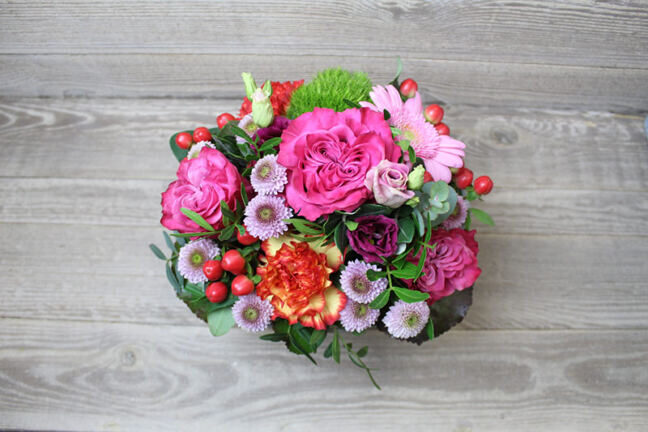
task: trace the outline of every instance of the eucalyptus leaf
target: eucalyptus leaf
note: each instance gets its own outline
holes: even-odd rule
[[[162,251],[154,244],[149,244],[149,247],[156,257],[162,260],[166,261],[167,258],[166,257]]]
[[[234,326],[235,322],[230,308],[223,308],[210,313],[207,317],[207,321],[209,326],[210,333],[214,336],[221,336],[229,332],[230,329]]]
[[[173,242],[170,237],[166,231],[163,231],[163,235],[165,242],[167,246],[172,252],[172,253],[176,252],[175,246]]]

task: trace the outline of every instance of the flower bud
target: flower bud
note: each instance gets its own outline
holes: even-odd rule
[[[274,116],[274,110],[269,97],[265,91],[261,88],[257,88],[252,95],[251,99],[252,103],[252,115],[255,124],[262,128],[267,127],[272,123]]]
[[[424,183],[425,171],[424,166],[418,165],[409,173],[408,178],[408,189],[413,190],[420,190]]]
[[[420,202],[420,198],[417,196],[415,196],[404,203],[407,205],[411,207],[417,207]]]

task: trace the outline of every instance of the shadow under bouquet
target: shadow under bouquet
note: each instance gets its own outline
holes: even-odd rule
[[[162,194],[162,225],[170,256],[151,244],[154,254],[166,262],[166,274],[178,297],[201,319],[206,321],[213,336],[225,335],[233,326],[261,334],[261,340],[284,343],[289,350],[314,362],[313,354],[324,345],[324,357],[339,363],[342,353],[366,372],[378,388],[364,359],[369,347],[353,348],[348,334],[359,334],[374,326],[391,337],[420,344],[438,336],[461,321],[472,303],[472,288],[481,271],[477,264],[478,246],[470,219],[492,224],[490,216],[470,204],[492,190],[493,182],[486,175],[473,180],[473,173],[464,166],[464,144],[450,136],[448,127],[441,121],[445,111],[435,103],[424,108],[414,79],[399,80],[400,71],[388,85],[373,85],[366,74],[330,68],[317,74],[311,82],[268,82],[259,88],[250,74],[242,73],[246,96],[237,117],[221,113],[214,128],[201,127],[172,135],[169,147],[180,162],[176,178]]]

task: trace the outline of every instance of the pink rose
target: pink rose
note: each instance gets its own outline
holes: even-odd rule
[[[448,296],[457,290],[462,290],[473,285],[481,272],[477,262],[478,245],[474,238],[476,230],[466,231],[459,228],[448,231],[441,229],[435,230],[432,234],[430,244],[437,244],[433,250],[428,250],[423,270],[424,274],[414,283],[410,281],[405,281],[411,287],[430,294],[428,303],[431,304],[442,298]],[[414,263],[418,263],[418,257],[411,257],[407,259]]]
[[[413,191],[407,190],[409,167],[404,164],[395,163],[387,160],[383,160],[379,164],[368,171],[365,181],[365,186],[373,192],[374,198],[377,203],[393,208],[398,208],[415,195]]]
[[[202,149],[198,157],[191,159],[185,159],[181,162],[177,172],[178,179],[170,184],[166,191],[162,195],[162,213],[161,224],[170,230],[175,230],[182,233],[193,232],[201,232],[205,230],[185,216],[180,209],[184,207],[194,211],[199,214],[216,229],[223,228],[220,206],[221,199],[225,201],[231,209],[235,209],[240,195],[241,177],[237,169],[222,153],[217,150],[206,147]]]
[[[400,148],[394,143],[389,125],[384,119],[383,114],[366,109],[348,109],[340,113],[324,108],[315,108],[313,112],[305,113],[293,120],[288,128],[283,132],[277,161],[288,169],[288,182],[285,193],[288,204],[302,216],[312,221],[323,215],[330,214],[337,210],[353,211],[371,196],[371,192],[365,187],[364,182],[368,171],[383,160],[397,162],[401,154]]]

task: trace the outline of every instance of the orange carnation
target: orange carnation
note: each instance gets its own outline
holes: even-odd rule
[[[258,296],[271,302],[275,310],[273,319],[280,317],[288,320],[290,324],[300,323],[305,326],[321,330],[334,323],[339,319],[340,312],[346,304],[346,295],[332,284],[328,276],[338,268],[341,262],[341,254],[335,246],[319,246],[293,240],[287,237],[265,241],[263,247],[266,257],[267,265],[258,267],[257,272],[262,278],[255,290]]]

